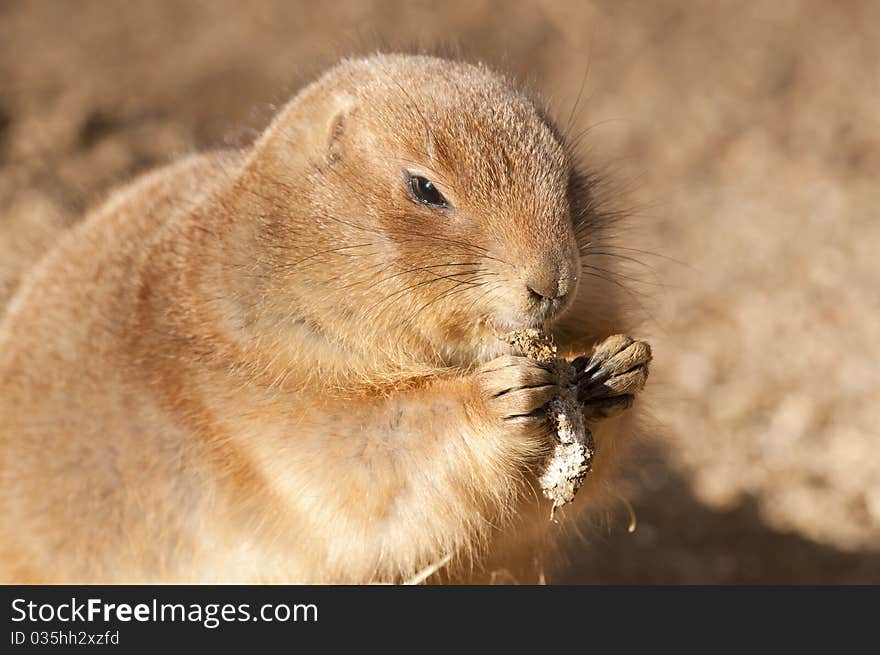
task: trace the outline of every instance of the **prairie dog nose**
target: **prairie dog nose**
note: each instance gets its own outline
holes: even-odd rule
[[[557,267],[545,267],[540,270],[531,271],[524,278],[525,284],[531,294],[539,299],[549,299],[551,300],[561,298],[567,295],[571,288],[571,279],[567,272],[561,273]]]

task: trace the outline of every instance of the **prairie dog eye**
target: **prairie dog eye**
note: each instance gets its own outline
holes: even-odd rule
[[[414,175],[409,175],[409,181],[410,191],[415,201],[432,207],[443,208],[449,207],[449,203],[430,180],[422,176]]]

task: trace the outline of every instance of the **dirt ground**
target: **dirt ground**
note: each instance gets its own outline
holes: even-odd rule
[[[619,206],[633,211],[633,258],[631,294],[644,306],[645,323],[639,336],[651,340],[656,356],[650,385],[653,441],[626,469],[639,528],[630,535],[623,505],[549,581],[636,583],[880,583],[880,213],[880,3],[778,1],[697,3],[672,0],[514,3],[477,0],[434,2],[24,2],[0,1],[0,239],[27,234],[15,248],[18,253],[38,252],[115,184],[187,151],[248,142],[290,92],[341,55],[379,48],[445,45],[504,66],[541,88],[564,119],[584,88],[572,118],[591,163],[616,182]],[[8,251],[0,267],[16,267]]]

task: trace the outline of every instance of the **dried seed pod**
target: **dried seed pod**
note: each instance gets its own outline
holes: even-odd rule
[[[539,471],[539,482],[545,496],[552,501],[551,520],[558,508],[573,501],[577,492],[590,470],[594,449],[593,435],[584,423],[582,410],[577,398],[576,373],[571,363],[557,356],[556,348],[549,337],[537,329],[527,329],[510,333],[505,340],[523,355],[550,365],[554,368],[560,382],[561,393],[548,404],[549,419],[554,427],[557,437],[550,455]]]

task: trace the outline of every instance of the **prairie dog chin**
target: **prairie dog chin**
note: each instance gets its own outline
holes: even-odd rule
[[[341,63],[295,96],[249,149],[194,156],[143,177],[117,193],[73,230],[29,272],[0,323],[0,510],[4,539],[0,549],[0,578],[5,582],[398,582],[448,555],[461,576],[503,556],[520,559],[534,530],[526,521],[546,523],[547,507],[531,490],[533,469],[550,448],[545,406],[558,389],[551,372],[531,359],[509,355],[495,331],[543,324],[569,359],[587,352],[603,337],[625,330],[617,311],[614,287],[580,273],[585,246],[608,226],[558,130],[514,83],[484,67],[421,56],[379,55]],[[631,430],[632,410],[596,424],[597,458],[581,499],[595,498]]]

